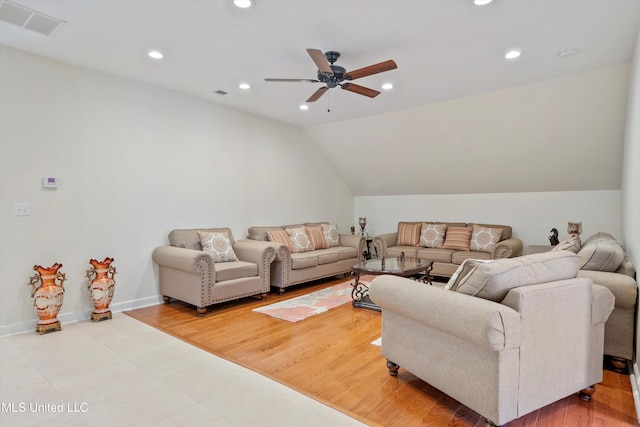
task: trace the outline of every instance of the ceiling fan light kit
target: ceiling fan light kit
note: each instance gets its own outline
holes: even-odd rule
[[[265,81],[270,82],[299,82],[324,83],[325,85],[314,92],[306,101],[307,103],[316,101],[329,90],[338,86],[347,91],[373,98],[380,94],[379,91],[355,84],[349,81],[392,70],[397,68],[397,64],[393,60],[389,60],[349,72],[343,67],[335,64],[341,54],[336,51],[328,51],[324,53],[317,49],[306,49],[309,55],[316,65],[318,69],[317,74],[317,79],[266,78]]]

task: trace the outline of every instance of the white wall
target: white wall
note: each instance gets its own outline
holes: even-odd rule
[[[356,197],[354,221],[357,225],[357,218],[363,216],[367,217],[367,231],[372,235],[397,231],[397,221],[424,221],[469,222],[510,225],[513,229],[513,236],[521,239],[524,245],[539,244],[549,244],[548,236],[551,228],[557,228],[561,239],[567,235],[566,229],[569,221],[583,223],[583,239],[598,231],[606,231],[620,239],[620,190],[605,191],[546,192],[451,195],[381,196]]]
[[[63,321],[88,318],[91,308],[84,277],[90,258],[114,257],[118,271],[113,310],[159,302],[155,269],[150,257],[154,247],[164,243],[168,232],[174,228],[230,226],[236,239],[244,238],[249,226],[328,220],[337,222],[341,230],[348,231],[353,213],[353,196],[309,139],[298,129],[179,94],[1,47],[0,54],[0,269],[0,335],[34,327],[37,319],[31,304],[28,280],[36,264],[47,266],[60,261],[67,276],[65,299],[59,318]],[[60,181],[58,190],[42,190],[41,178],[54,175]],[[31,216],[13,216],[14,203],[30,203]]]

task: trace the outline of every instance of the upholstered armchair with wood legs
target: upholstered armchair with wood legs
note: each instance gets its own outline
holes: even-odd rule
[[[614,306],[614,296],[607,288],[593,284],[589,278],[577,278],[579,257],[565,251],[471,264],[451,284],[452,289],[445,289],[394,276],[378,276],[370,284],[370,297],[382,310],[382,354],[386,359],[390,374],[402,379],[402,368],[407,370],[486,418],[490,425],[501,425],[577,392],[585,400],[590,400],[596,384],[602,381],[604,325]]]
[[[174,230],[169,233],[169,245],[157,247],[153,252],[152,258],[159,267],[159,289],[166,304],[173,298],[194,305],[199,315],[203,316],[210,305],[240,298],[259,295],[263,300],[270,290],[270,266],[276,255],[274,248],[266,242],[251,241],[245,240],[235,241],[229,228],[212,228],[208,229],[182,229]],[[204,250],[201,241],[207,239]]]

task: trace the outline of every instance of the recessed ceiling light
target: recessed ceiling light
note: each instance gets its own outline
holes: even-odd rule
[[[393,84],[391,83],[385,83],[382,85],[382,89],[387,90],[389,90],[393,88]]]
[[[511,50],[506,53],[505,52],[504,58],[507,59],[515,59],[521,56],[521,52],[518,50]]]
[[[309,110],[309,106],[305,104],[303,104],[299,106],[299,109],[305,111],[305,110]]]
[[[234,0],[234,4],[236,7],[243,8],[248,8],[252,6],[252,1],[250,0]]]
[[[156,50],[152,50],[148,52],[148,56],[151,58],[156,59],[163,59],[163,54],[160,52]]]
[[[488,4],[492,2],[492,0],[474,0],[474,4],[478,6],[483,6]]]
[[[250,84],[246,83],[240,83],[239,86],[240,89],[247,90],[251,88]]]
[[[568,49],[558,52],[558,56],[563,59],[572,57],[579,53],[579,50],[576,48],[570,48],[572,49]]]

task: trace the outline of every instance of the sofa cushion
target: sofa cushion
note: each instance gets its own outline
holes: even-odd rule
[[[258,266],[253,263],[241,261],[231,261],[233,262],[228,262],[216,264],[215,268],[216,274],[216,282],[220,282],[230,280],[248,277],[253,277],[258,275]]]
[[[468,251],[470,250],[470,241],[472,233],[472,227],[459,227],[451,226],[447,228],[447,232],[445,237],[445,241],[442,248],[446,249],[450,249]]]
[[[327,248],[332,247],[340,246],[340,238],[337,225],[335,224],[321,224],[322,229]]]
[[[398,246],[418,246],[420,241],[420,235],[422,223],[415,223],[399,222],[398,226],[397,243]]]
[[[456,252],[452,249],[432,248],[421,248],[417,250],[416,257],[423,259],[427,259],[436,262],[451,263],[452,259],[452,254]]]
[[[636,305],[637,287],[635,280],[633,278],[623,274],[598,271],[580,270],[576,277],[591,279],[595,284],[603,286],[609,289],[613,294],[615,298],[615,307],[630,310],[634,310]]]
[[[598,271],[615,272],[623,262],[625,255],[624,251],[621,245],[616,241],[614,237],[606,233],[597,233],[587,239],[578,254],[581,260],[581,269]]]
[[[291,266],[292,270],[314,267],[318,266],[318,257],[315,251],[311,251],[313,252],[293,253],[291,255]]]
[[[339,259],[342,260],[353,259],[357,261],[357,259],[359,256],[358,249],[353,247],[345,246],[340,246],[332,249],[336,250],[339,254]]]
[[[318,261],[318,265],[329,264],[329,263],[338,262],[340,259],[340,253],[339,248],[329,248],[327,249],[320,249],[313,252],[314,255],[317,255]]]
[[[450,278],[444,288],[448,290],[456,291],[460,283],[472,272],[482,263],[488,262],[488,260],[481,260],[469,258],[463,261],[458,268]]]
[[[218,232],[198,231],[202,248],[202,250],[211,254],[214,262],[226,262],[237,261],[238,259],[233,249],[229,236],[227,232]]]
[[[561,250],[566,250],[570,251],[574,253],[578,253],[581,248],[581,242],[578,234],[571,234],[565,238],[562,242],[555,246],[550,250],[554,251]]]
[[[568,279],[575,278],[579,270],[580,259],[577,255],[567,251],[551,251],[513,258],[499,259],[477,265],[475,269],[461,280],[455,291],[498,302],[502,301],[510,290],[517,287]]]
[[[440,248],[444,243],[444,239],[446,232],[447,228],[447,224],[431,224],[423,223],[421,227],[420,238],[420,246],[431,248]]]
[[[296,253],[305,252],[312,250],[314,250],[306,233],[305,227],[292,228],[285,229],[289,237],[290,241],[290,248],[292,253]]]
[[[502,228],[493,228],[480,226],[475,223],[472,227],[472,236],[470,242],[470,251],[492,252],[496,245],[500,241],[503,230]]]
[[[451,261],[453,264],[460,265],[467,259],[492,260],[491,253],[487,252],[471,251],[454,251],[451,257]]]
[[[306,231],[311,245],[314,250],[323,249],[327,247],[323,232],[321,224],[317,226],[305,226]]]

